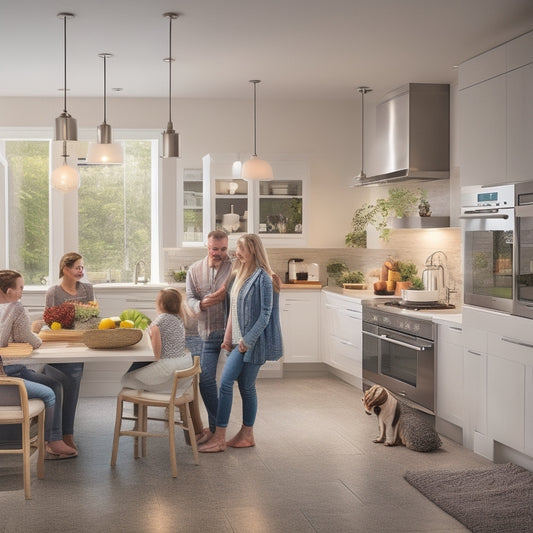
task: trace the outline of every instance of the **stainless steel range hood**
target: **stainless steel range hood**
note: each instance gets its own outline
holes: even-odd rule
[[[359,186],[377,185],[398,182],[449,179],[450,135],[450,86],[446,84],[432,84],[410,83],[392,92],[376,107],[376,154],[379,167],[378,174],[360,178],[355,178],[354,185]]]

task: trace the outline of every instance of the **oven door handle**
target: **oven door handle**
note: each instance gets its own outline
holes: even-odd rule
[[[385,334],[380,335],[365,331],[363,331],[363,335],[367,335],[382,340],[411,349],[418,351],[422,351],[433,348],[431,346],[418,346],[407,343],[394,339],[390,337]]]
[[[459,217],[461,219],[502,219],[507,220],[510,216],[507,214],[502,214],[482,212],[470,211],[465,211],[464,214]]]

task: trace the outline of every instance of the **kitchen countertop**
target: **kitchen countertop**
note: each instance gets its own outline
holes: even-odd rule
[[[401,309],[396,309],[395,312],[410,316],[417,316],[431,319],[434,323],[445,323],[462,324],[462,305],[456,305],[455,309],[435,309],[423,310]],[[328,287],[323,288],[324,292],[329,292],[347,297],[352,298],[360,303],[364,300],[385,299],[395,298],[392,296],[385,296],[375,295],[373,290],[348,290],[338,287]]]

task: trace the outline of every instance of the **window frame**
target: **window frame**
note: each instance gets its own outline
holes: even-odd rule
[[[163,184],[163,167],[160,156],[161,131],[152,129],[114,129],[115,143],[124,140],[147,140],[152,142],[151,178],[151,261],[152,283],[158,283],[163,277],[161,258],[165,236],[164,231],[162,201],[164,197]],[[58,281],[57,265],[66,250],[78,250],[78,191],[65,193],[52,189],[49,184],[49,284],[52,285]],[[56,165],[61,164],[61,142],[53,141],[53,128],[40,128],[0,127],[0,139],[15,140],[32,140],[41,141],[46,140],[50,141],[49,176]],[[5,159],[0,153],[0,204],[5,212],[3,229],[0,233],[0,263],[7,269],[9,258],[8,191],[7,172],[2,170],[8,167]],[[93,129],[84,128],[79,130],[79,141],[89,142],[94,140],[95,134]]]

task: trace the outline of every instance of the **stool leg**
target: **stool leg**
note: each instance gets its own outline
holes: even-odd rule
[[[113,441],[111,462],[111,466],[115,466],[117,458],[119,441],[121,426],[123,411],[123,401],[120,395],[117,399],[116,415],[114,433]]]

